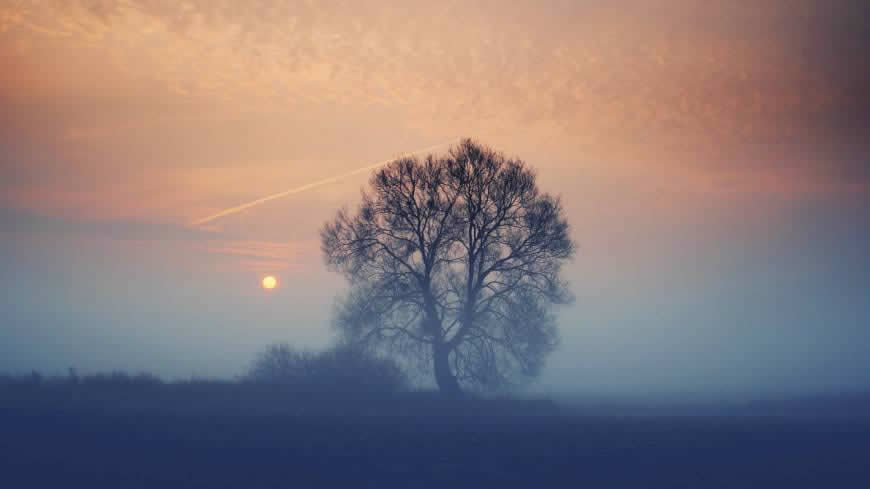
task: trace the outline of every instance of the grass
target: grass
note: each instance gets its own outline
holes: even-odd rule
[[[5,487],[206,487],[210,488],[351,487],[405,488],[508,487],[618,487],[767,488],[870,487],[866,458],[870,450],[870,421],[865,418],[728,415],[678,416],[650,413],[640,416],[600,412],[585,415],[575,410],[556,409],[550,402],[503,399],[450,401],[429,392],[408,392],[389,395],[340,395],[330,391],[302,392],[267,384],[198,380],[165,383],[151,376],[113,375],[77,378],[5,378],[0,380],[0,486]]]

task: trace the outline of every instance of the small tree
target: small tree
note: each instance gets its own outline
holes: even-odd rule
[[[467,139],[442,157],[400,158],[375,173],[355,215],[342,210],[321,232],[322,248],[328,266],[344,274],[352,287],[338,308],[337,325],[351,342],[409,357],[430,368],[441,391],[452,396],[461,393],[460,383],[476,389],[503,389],[538,373],[545,357],[557,344],[557,332],[550,306],[571,300],[560,274],[562,265],[576,250],[559,200],[538,190],[534,173],[523,161],[512,159]]]
[[[398,391],[405,388],[407,383],[406,377],[396,362],[353,347],[349,345],[340,345],[321,352],[314,352],[293,349],[288,344],[274,344],[269,346],[256,357],[246,377],[246,381],[282,385],[300,390],[344,394],[352,392],[363,393],[381,393]]]
[[[247,380],[266,383],[289,384],[297,384],[310,377],[315,354],[307,351],[295,350],[285,343],[268,345],[264,350],[257,355],[246,376]]]

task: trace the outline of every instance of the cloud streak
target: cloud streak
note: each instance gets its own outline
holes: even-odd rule
[[[191,223],[192,226],[200,226],[220,218],[237,213],[267,202],[296,194],[345,179],[351,176],[381,167],[394,160],[394,158],[386,160],[335,176],[327,178],[264,197],[232,207],[206,217],[196,220]],[[411,152],[406,154],[411,155],[433,150],[453,142],[458,141],[459,138],[455,138],[448,141]]]

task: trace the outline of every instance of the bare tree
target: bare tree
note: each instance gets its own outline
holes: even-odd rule
[[[460,394],[462,385],[477,389],[501,389],[537,374],[546,355],[556,346],[557,332],[550,306],[571,300],[559,271],[575,250],[559,200],[537,189],[535,173],[521,160],[511,159],[467,138],[442,157],[400,158],[375,173],[355,215],[343,210],[321,231],[322,247],[328,265],[344,274],[352,288],[338,308],[337,325],[351,341],[390,351],[430,367],[441,391],[451,395]]]

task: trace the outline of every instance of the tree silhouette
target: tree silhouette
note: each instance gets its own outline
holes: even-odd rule
[[[270,345],[258,354],[244,379],[249,382],[278,385],[310,392],[330,392],[334,394],[346,394],[351,392],[378,393],[396,392],[405,388],[407,380],[399,365],[391,359],[378,357],[367,351],[345,344],[336,345],[324,351],[315,352],[295,349],[284,343]]]
[[[522,160],[510,159],[467,138],[443,156],[402,157],[375,173],[355,215],[343,210],[321,230],[322,249],[329,267],[344,274],[352,287],[337,310],[337,325],[349,340],[407,357],[432,370],[440,390],[447,395],[459,395],[462,386],[478,389],[503,389],[537,374],[545,357],[557,343],[556,325],[550,306],[571,300],[560,274],[561,265],[575,253],[559,199],[539,191],[534,172]]]

